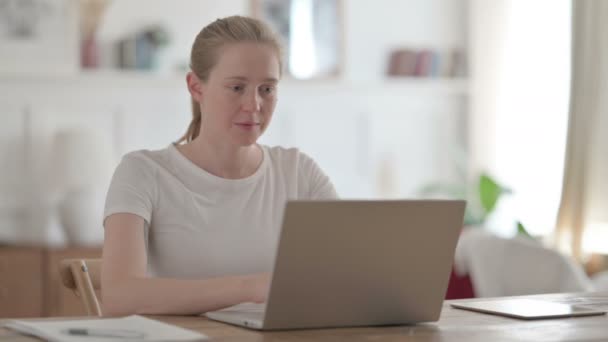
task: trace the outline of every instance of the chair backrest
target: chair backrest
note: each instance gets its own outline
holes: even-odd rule
[[[88,315],[91,316],[102,316],[101,308],[98,300],[95,291],[100,289],[101,259],[63,259],[60,264],[60,274],[63,284],[68,288],[73,290],[81,299]]]

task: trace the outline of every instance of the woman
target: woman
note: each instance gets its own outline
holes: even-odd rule
[[[296,149],[263,146],[256,143],[270,123],[277,99],[277,86],[281,76],[282,65],[280,44],[268,27],[260,21],[246,17],[235,16],[216,20],[197,35],[191,51],[191,69],[186,78],[193,105],[193,118],[186,134],[179,142],[159,151],[135,151],[124,156],[114,175],[108,192],[104,217],[105,237],[101,277],[103,310],[105,315],[124,315],[134,313],[159,314],[194,314],[214,310],[244,302],[264,302],[269,288],[270,274],[285,203],[287,199],[329,199],[337,197],[334,187],[314,161]]]

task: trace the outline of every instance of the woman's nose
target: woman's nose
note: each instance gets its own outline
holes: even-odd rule
[[[262,100],[260,95],[255,91],[244,95],[243,104],[243,109],[249,112],[256,112],[260,110]]]

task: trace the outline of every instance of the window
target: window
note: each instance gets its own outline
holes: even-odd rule
[[[513,190],[513,194],[504,197],[491,224],[502,235],[509,235],[515,232],[514,220],[520,220],[533,235],[544,235],[553,232],[560,199],[567,131],[570,77],[571,3],[566,0],[548,0],[518,1],[512,0],[506,2],[504,17],[504,39],[497,54],[495,124],[493,173],[497,179]]]

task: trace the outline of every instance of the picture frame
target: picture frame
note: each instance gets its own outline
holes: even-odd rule
[[[284,71],[287,76],[296,79],[307,79],[334,78],[341,75],[344,62],[343,12],[341,0],[252,0],[252,16],[265,22],[279,35],[283,44],[285,55]]]

